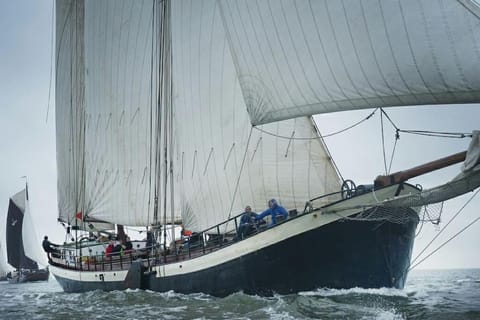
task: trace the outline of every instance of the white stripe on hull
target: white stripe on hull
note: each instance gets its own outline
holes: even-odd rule
[[[54,276],[58,276],[69,280],[83,282],[119,282],[125,280],[128,272],[128,270],[102,271],[84,271],[65,269],[50,265],[50,271]]]

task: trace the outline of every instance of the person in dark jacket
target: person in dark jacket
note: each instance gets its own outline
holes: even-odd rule
[[[275,199],[271,199],[268,203],[269,208],[264,211],[260,214],[255,217],[256,221],[260,220],[267,216],[271,215],[271,223],[266,227],[271,227],[275,225],[277,222],[277,217],[280,217],[287,220],[288,214],[287,210],[283,207],[279,205]]]
[[[132,243],[130,239],[130,237],[126,236],[125,249],[125,254],[131,254],[133,249],[133,247]]]
[[[48,236],[44,236],[44,239],[42,243],[42,246],[44,250],[47,254],[48,259],[51,260],[51,254],[53,253],[57,253],[56,245],[52,244],[48,239]]]
[[[254,226],[255,218],[257,215],[257,213],[253,212],[250,206],[246,206],[245,211],[242,215],[240,221],[239,226],[237,232],[237,236],[239,240],[243,239],[248,235],[254,230]]]

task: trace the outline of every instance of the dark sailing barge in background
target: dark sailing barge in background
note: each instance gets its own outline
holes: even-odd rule
[[[38,262],[43,262],[43,252],[41,252],[35,233],[32,217],[29,209],[28,188],[26,187],[11,197],[9,201],[8,211],[6,221],[6,238],[8,262],[15,270],[8,273],[6,277],[9,283],[19,283],[41,281],[47,281],[49,277],[49,272],[48,268],[39,268]]]

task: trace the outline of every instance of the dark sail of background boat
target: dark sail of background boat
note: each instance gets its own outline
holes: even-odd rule
[[[21,208],[22,202],[25,207],[24,199],[26,190],[23,190],[16,194],[9,200],[9,204],[7,217],[6,236],[8,263],[16,269],[24,268],[25,269],[38,269],[37,263],[25,255],[25,254],[22,236],[22,230],[24,214],[24,208]]]

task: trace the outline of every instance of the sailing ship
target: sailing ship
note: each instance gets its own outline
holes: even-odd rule
[[[43,269],[39,267],[38,262],[42,263],[45,259],[39,258],[39,243],[33,225],[33,221],[30,212],[29,207],[28,188],[26,187],[14,195],[10,198],[6,222],[6,238],[8,262],[15,270],[7,273],[7,280],[11,283],[20,283],[38,281],[48,281],[49,273],[48,267]]]
[[[239,291],[258,294],[289,293],[318,288],[385,287],[403,288],[407,277],[416,230],[424,205],[439,203],[479,187],[478,133],[474,133],[469,151],[395,174],[377,177],[367,184],[358,185],[341,176],[312,117],[316,114],[371,108],[400,106],[478,103],[480,99],[479,9],[474,1],[359,1],[299,0],[273,1],[201,0],[89,1],[57,0],[56,5],[56,112],[59,220],[76,234],[73,242],[60,248],[61,255],[50,260],[50,269],[66,292],[136,288],[158,291],[203,292],[221,297]],[[108,244],[100,240],[101,224],[117,225],[119,241],[125,237],[124,226],[145,227],[151,236],[148,243],[128,253],[108,257],[102,251]],[[243,208],[247,205],[260,212],[273,197],[288,211],[288,218],[268,226],[253,225],[252,233],[243,239],[236,236]],[[462,173],[455,179],[428,191],[406,181],[414,176],[465,160]],[[168,241],[167,230],[180,223],[193,233]],[[92,237],[87,243],[77,240],[88,232]]]

